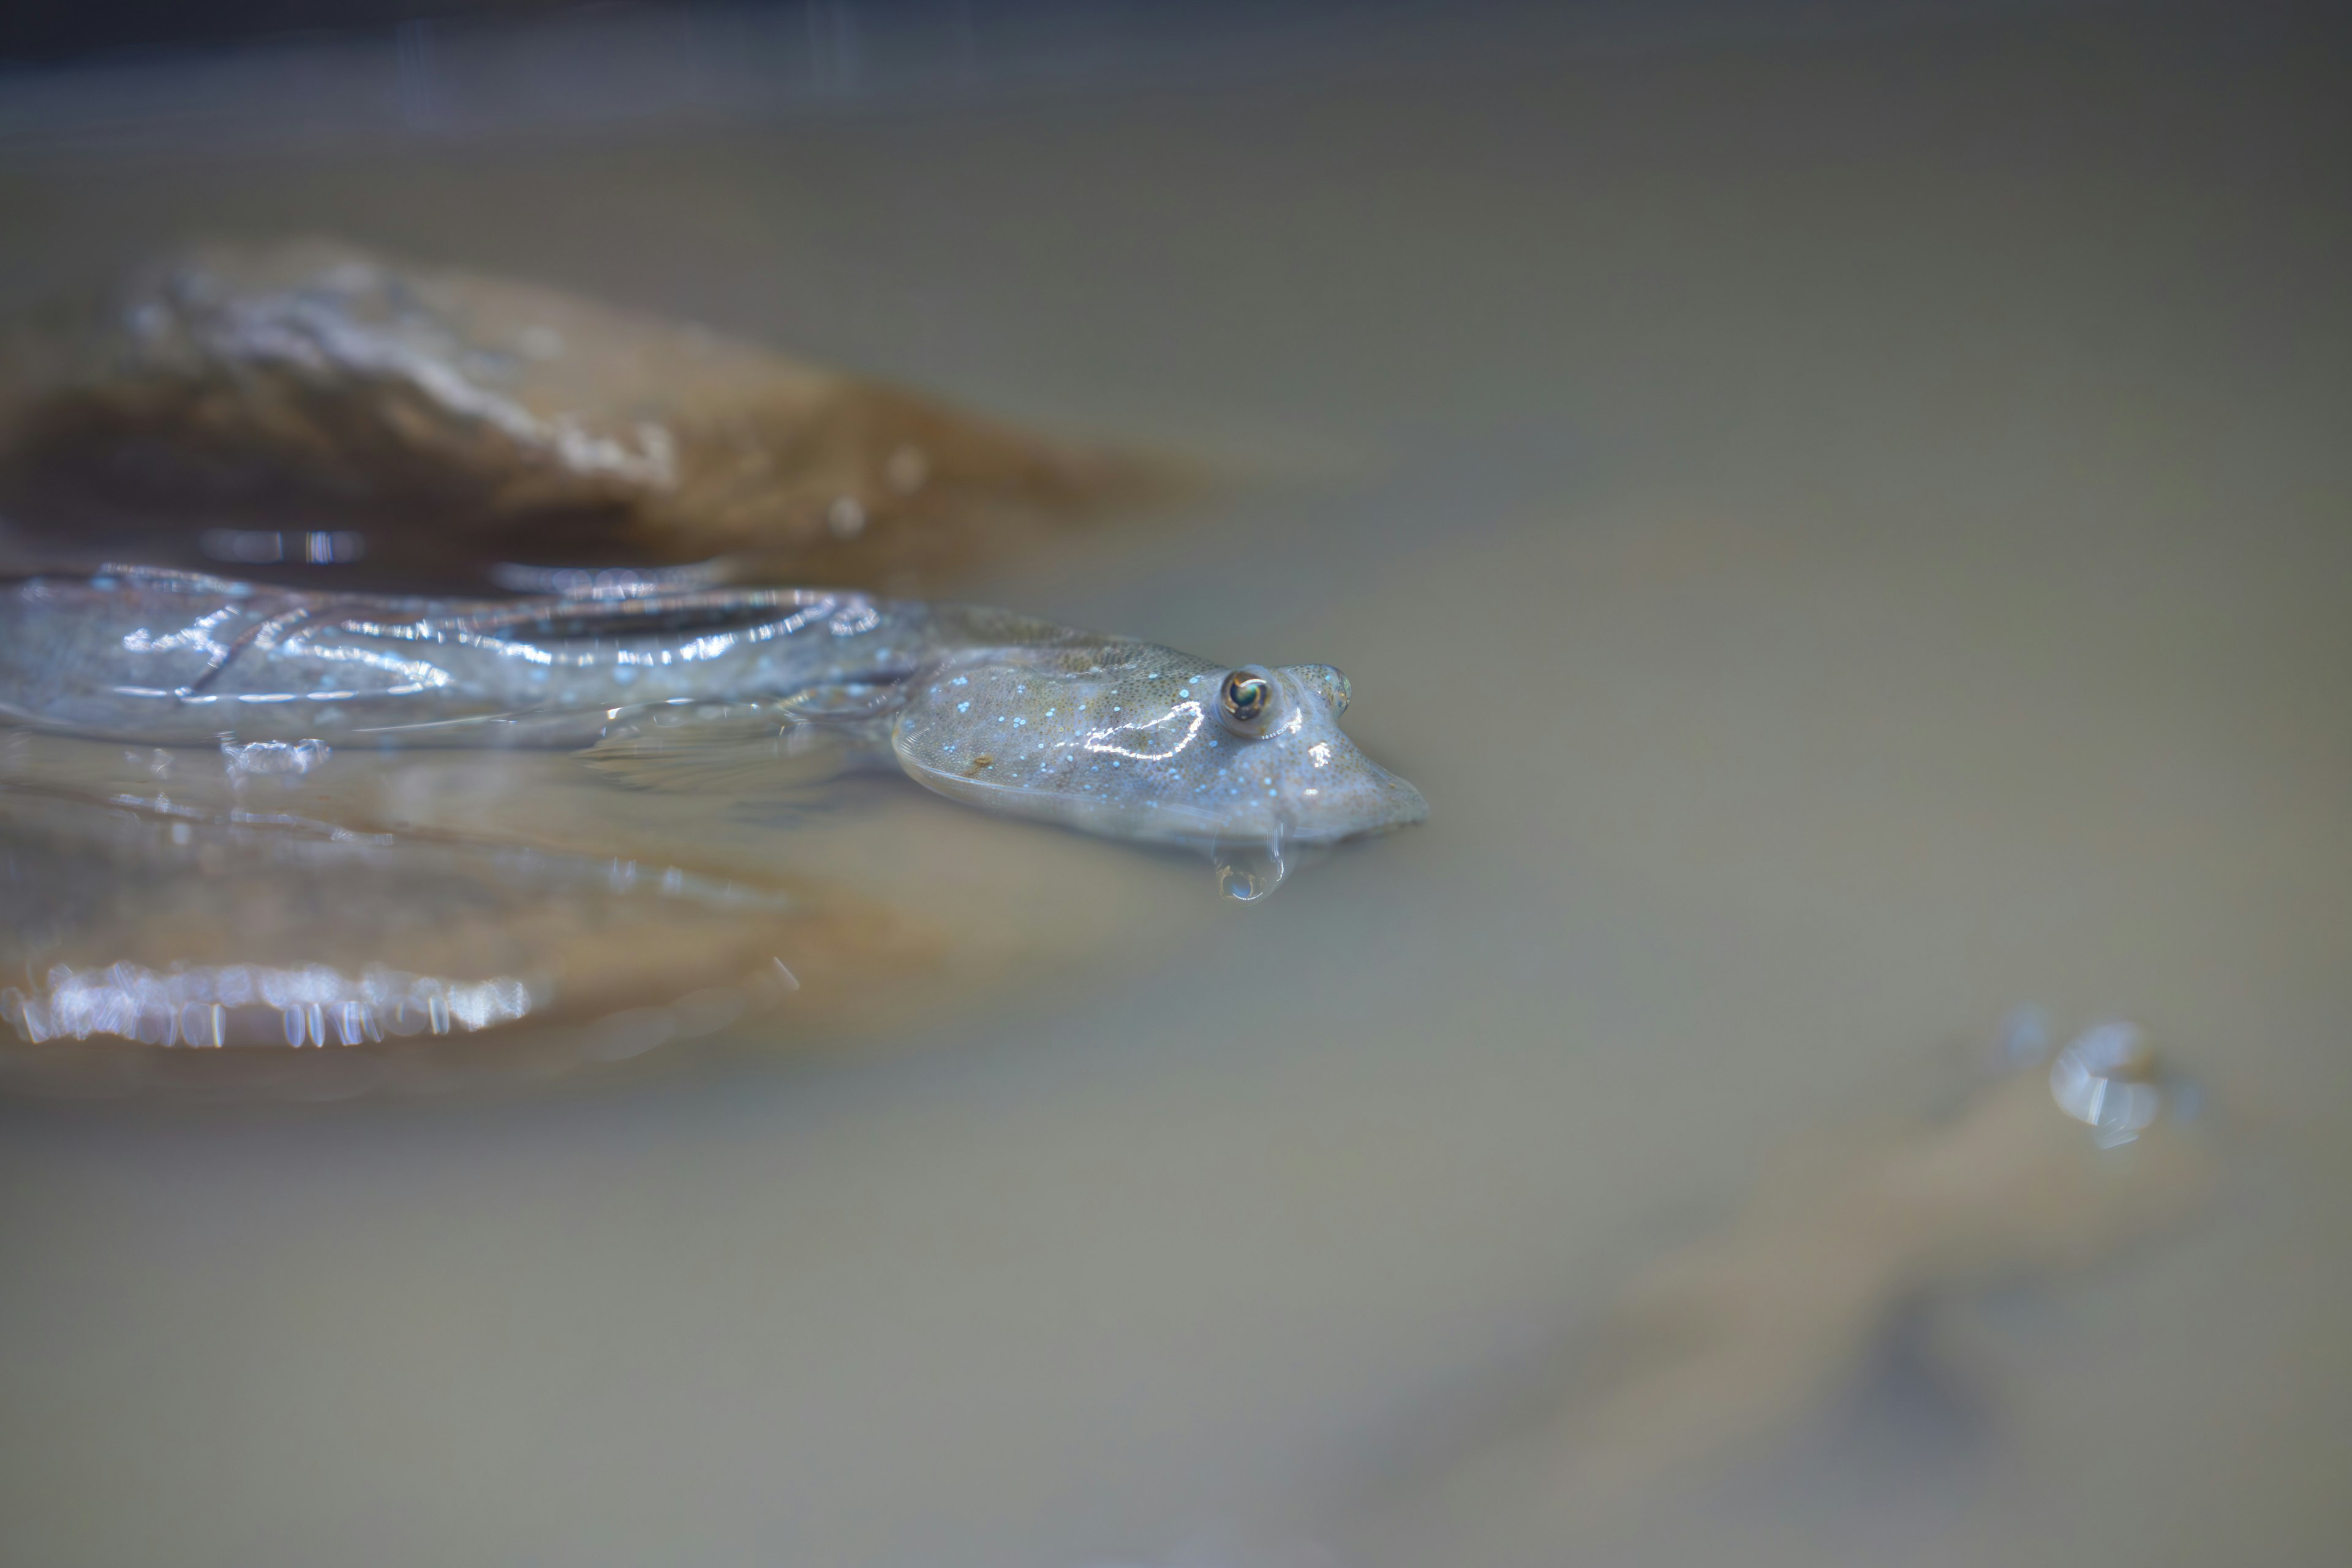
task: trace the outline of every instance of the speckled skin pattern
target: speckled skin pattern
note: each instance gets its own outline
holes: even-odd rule
[[[160,744],[317,740],[333,745],[589,744],[615,720],[657,704],[775,702],[789,723],[793,699],[813,712],[855,711],[912,779],[974,807],[1122,838],[1181,845],[1330,843],[1419,822],[1427,813],[1420,793],[1369,761],[1339,728],[1349,686],[1338,670],[1316,664],[1238,671],[1170,649],[976,607],[880,600],[837,589],[648,590],[498,602],[326,595],[236,583],[194,574],[122,568],[86,577],[32,578],[0,588],[0,718]],[[1229,676],[1263,680],[1261,710],[1242,721],[1220,700]]]

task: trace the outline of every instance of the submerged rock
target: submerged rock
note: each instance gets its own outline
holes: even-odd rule
[[[938,963],[935,935],[921,922],[821,883],[722,878],[667,865],[339,829],[272,812],[222,812],[125,796],[110,805],[0,787],[0,1092],[141,1092],[321,1097],[531,1081],[590,1062],[620,1060],[781,1009],[792,1028],[833,1024]]]
[[[619,788],[570,752],[493,748],[392,752],[307,740],[153,748],[0,727],[0,1093],[272,1099],[488,1090],[633,1058],[647,1066],[702,1059],[678,1044],[723,1030],[725,1052],[832,1051],[924,1037],[961,1038],[996,1009],[1083,994],[1124,974],[1136,952],[1170,952],[1214,915],[1193,868],[1096,841],[978,818],[900,780],[817,779],[750,796]]]
[[[453,563],[677,563],[725,556],[735,573],[925,587],[1145,483],[1137,461],[1064,445],[912,393],[534,284],[395,263],[336,243],[306,241],[271,246],[202,247],[143,270],[95,313],[59,310],[15,331],[0,361],[0,506],[41,541],[260,569],[367,560],[377,579],[446,577]]]

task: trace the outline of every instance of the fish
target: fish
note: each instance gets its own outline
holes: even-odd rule
[[[688,773],[733,742],[814,734],[876,758],[933,793],[982,811],[1137,843],[1208,851],[1228,894],[1246,901],[1272,889],[1295,855],[1425,821],[1422,793],[1365,755],[1339,726],[1351,697],[1348,678],[1328,664],[1227,666],[1137,639],[1090,632],[986,606],[879,598],[842,587],[674,587],[657,580],[507,600],[444,599],[294,590],[163,568],[116,566],[84,576],[36,575],[0,587],[0,721],[135,742],[246,748],[572,745],[618,768]]]

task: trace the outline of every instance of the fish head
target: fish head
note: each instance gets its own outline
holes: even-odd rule
[[[1428,808],[1418,790],[1367,758],[1339,727],[1349,696],[1347,679],[1329,665],[1225,667],[1142,644],[981,656],[942,666],[914,684],[893,731],[894,749],[905,772],[936,792],[1000,813],[1045,819],[1112,837],[1215,849],[1224,845],[1325,845],[1387,831],[1423,820]]]

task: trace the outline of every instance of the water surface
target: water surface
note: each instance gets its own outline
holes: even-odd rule
[[[33,147],[0,168],[11,300],[200,231],[327,231],[399,253],[523,274],[921,382],[984,405],[1214,455],[1238,478],[1221,497],[984,579],[971,596],[1242,662],[1333,661],[1354,680],[1350,731],[1430,797],[1426,826],[1335,856],[1255,907],[1221,905],[1204,868],[985,819],[897,786],[825,832],[453,761],[416,763],[427,804],[662,858],[840,881],[940,921],[971,985],[835,1034],[758,1028],[520,1092],[306,1107],[0,1104],[0,1556],[26,1562],[1006,1563],[1339,1563],[2312,1562],[2344,1532],[2347,1051],[2352,643],[2341,40],[2305,17],[2116,7],[1921,30],[995,103],[956,112],[113,161]],[[1444,1472],[1536,1441],[1483,1392],[1567,1356],[1647,1260],[1727,1222],[1769,1151],[1971,1093],[2002,1016],[2029,999],[2070,1020],[2128,1013],[2206,1084],[2221,1174],[2210,1205],[2162,1235],[1935,1310],[1769,1436],[1647,1504],[1560,1516],[1535,1457],[1507,1484],[1459,1493]]]

